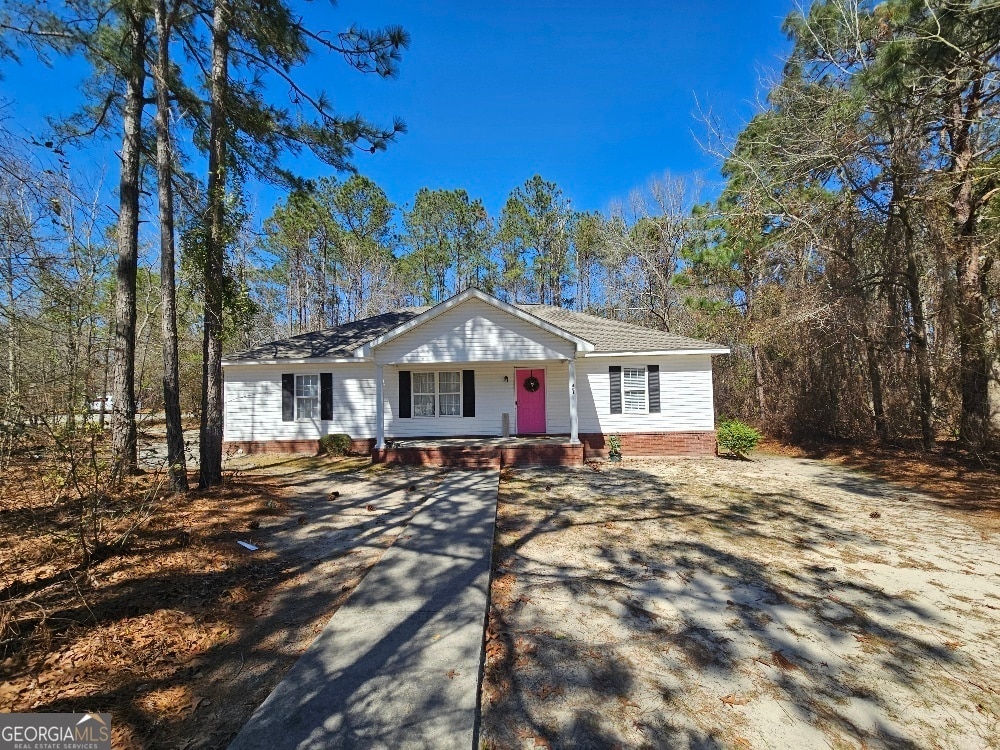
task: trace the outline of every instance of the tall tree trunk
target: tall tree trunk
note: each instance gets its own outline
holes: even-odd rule
[[[892,193],[889,200],[885,240],[885,256],[895,269],[895,257],[897,247],[902,249],[904,269],[902,273],[903,286],[910,316],[904,320],[904,330],[916,363],[922,447],[929,451],[934,445],[932,382],[927,329],[918,260],[906,197],[906,189],[901,175],[907,162],[905,158],[894,158],[889,166],[892,176]],[[900,131],[898,139],[904,146],[909,140],[905,131]],[[890,310],[898,307],[890,302]]]
[[[916,363],[920,406],[919,407],[923,448],[928,451],[934,447],[935,439],[933,421],[932,377],[928,344],[928,337],[923,298],[921,290],[919,269],[913,235],[906,213],[901,214],[902,233],[906,264],[904,279],[913,323],[908,332]]]
[[[976,149],[977,125],[981,119],[983,78],[972,80],[967,95],[960,90],[952,91],[947,120],[948,142],[950,153],[949,172],[953,179],[949,209],[952,226],[952,255],[956,267],[958,333],[960,356],[960,388],[961,396],[960,441],[969,448],[980,448],[988,441],[990,421],[989,394],[990,363],[987,348],[984,286],[988,269],[988,261],[977,237],[978,210],[982,206],[975,194]]]
[[[874,423],[878,440],[882,443],[887,443],[889,439],[889,431],[884,406],[884,396],[881,372],[878,362],[877,349],[874,339],[865,323],[865,332],[866,356],[872,402]]]
[[[200,441],[200,487],[205,488],[220,484],[222,480],[223,402],[222,344],[223,324],[223,281],[225,246],[225,203],[228,135],[225,110],[228,87],[229,11],[226,0],[216,0],[213,17],[213,48],[211,78],[211,99],[207,221],[208,227],[204,265],[204,303],[203,384]]]
[[[176,492],[186,492],[188,488],[180,399],[175,274],[175,248],[172,152],[171,144],[169,87],[168,80],[170,62],[169,49],[172,23],[168,13],[166,0],[156,0],[154,11],[158,42],[156,63],[154,67],[157,107],[155,126],[156,130],[156,154],[160,227],[161,322],[163,369],[163,390],[167,440],[168,474],[171,489]]]
[[[17,337],[15,307],[16,299],[14,283],[13,247],[5,242],[8,250],[5,260],[6,267],[7,317],[8,322],[7,339],[7,401],[5,415],[8,419],[12,418],[19,399],[18,392],[18,383],[16,371],[17,365]]]
[[[767,416],[765,392],[762,358],[758,345],[751,345],[751,357],[754,369],[755,385],[755,393],[757,400],[759,415],[759,419],[762,424],[765,422]]]
[[[960,441],[969,448],[980,448],[988,441],[990,421],[989,394],[990,362],[987,347],[987,326],[985,312],[985,287],[984,259],[974,237],[960,237],[960,243],[966,246],[959,256],[956,269],[958,293],[957,309],[959,326],[961,410]]]
[[[141,121],[144,100],[146,31],[144,18],[128,15],[129,64],[123,112],[123,136],[119,190],[118,249],[114,313],[114,357],[112,395],[112,430],[113,476],[117,480],[137,470],[137,442],[135,386],[136,286],[138,256],[138,242],[140,178]]]

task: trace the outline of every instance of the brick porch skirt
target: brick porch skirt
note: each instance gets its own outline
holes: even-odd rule
[[[241,451],[245,454],[271,454],[292,453],[316,455],[320,452],[320,444],[318,439],[299,439],[295,440],[241,441],[225,441],[223,448],[225,453],[235,453]],[[375,445],[375,439],[353,439],[349,449],[349,453],[368,455]]]
[[[714,431],[691,431],[687,432],[662,432],[620,433],[622,455],[626,457],[686,456],[707,456],[716,454],[716,435]],[[609,448],[606,435],[601,433],[580,433],[580,439],[584,446],[585,459],[604,458],[608,456]]]

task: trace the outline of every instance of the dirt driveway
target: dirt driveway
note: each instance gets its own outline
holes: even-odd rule
[[[1000,535],[901,487],[822,461],[766,457],[748,463],[719,459],[637,460],[595,468],[506,471],[501,486],[496,565],[483,694],[482,743],[486,748],[589,747],[740,748],[1000,748]]]

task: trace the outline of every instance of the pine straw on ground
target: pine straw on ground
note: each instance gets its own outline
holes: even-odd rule
[[[265,549],[252,553],[236,545],[237,540],[254,540],[254,530],[271,515],[273,522],[290,513],[285,491],[274,478],[244,475],[230,478],[222,488],[172,497],[161,491],[151,493],[156,476],[136,476],[108,507],[104,522],[111,528],[131,518],[138,498],[153,499],[152,512],[123,550],[83,569],[72,502],[55,502],[44,469],[27,457],[0,477],[0,710],[18,712],[97,711],[113,713],[113,743],[116,748],[214,747],[225,744],[246,718],[246,707],[263,698],[359,580],[356,568],[328,594],[297,613],[301,621],[283,623],[270,631],[273,648],[259,648],[266,639],[257,620],[269,598],[294,588],[307,571],[286,565]]]

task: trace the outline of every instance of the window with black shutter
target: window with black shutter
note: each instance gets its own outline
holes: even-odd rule
[[[622,414],[622,385],[621,380],[622,374],[622,370],[621,366],[609,366],[610,394],[610,414]]]
[[[650,413],[659,413],[661,410],[660,387],[660,370],[659,365],[647,365],[649,410]]]
[[[400,370],[398,374],[399,378],[399,418],[412,418],[412,390],[411,371],[404,370]]]

